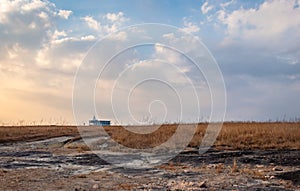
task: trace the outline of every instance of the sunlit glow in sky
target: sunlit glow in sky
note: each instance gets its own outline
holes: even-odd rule
[[[241,1],[237,0],[225,1],[210,0],[206,1],[190,1],[168,0],[159,2],[148,0],[109,1],[39,0],[2,0],[0,4],[0,109],[0,124],[32,123],[74,123],[72,108],[72,93],[74,76],[89,48],[99,39],[126,26],[145,23],[161,23],[175,26],[198,37],[204,42],[215,58],[223,74],[227,93],[227,110],[225,120],[250,120],[287,119],[300,117],[300,9],[298,0],[267,0]],[[126,40],[126,34],[119,33],[118,40]],[[103,118],[112,118],[104,114]],[[174,75],[174,80],[179,79]]]

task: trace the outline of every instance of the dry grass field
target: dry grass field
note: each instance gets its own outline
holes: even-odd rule
[[[225,123],[215,145],[218,147],[224,147],[228,146],[234,149],[300,149],[300,123],[275,122],[273,123]]]
[[[69,136],[67,135],[73,136],[78,135],[77,127],[75,126],[58,126],[51,125],[47,126],[0,126],[0,143],[12,142],[21,141],[28,141],[41,140],[54,137],[65,136]]]
[[[224,123],[221,131],[214,146],[218,149],[228,149],[232,150],[237,149],[247,150],[260,149],[300,149],[300,122],[270,122],[266,123],[248,122],[230,122]],[[8,142],[25,141],[40,140],[53,137],[66,136],[80,136],[76,126],[2,126],[0,129],[0,143]],[[115,126],[105,127],[105,129],[110,136],[115,140],[124,145],[133,148],[146,148],[153,147],[162,143],[169,139],[174,133],[178,125],[174,124],[163,125],[153,133],[145,134],[139,134],[133,133],[119,126]],[[199,124],[195,134],[189,145],[189,146],[194,147],[199,146],[208,124],[202,123]]]

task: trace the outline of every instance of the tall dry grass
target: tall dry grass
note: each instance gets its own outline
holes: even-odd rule
[[[251,149],[300,149],[300,122],[269,122],[263,123],[251,122],[240,122],[236,123],[232,122],[223,124],[222,129],[214,145],[218,149],[242,149],[246,150]],[[105,127],[106,132],[116,141],[128,147],[135,148],[151,148],[166,142],[174,133],[179,125],[173,124],[166,124],[168,125],[163,125],[154,132],[147,134],[141,134],[133,133],[120,126],[113,126]],[[24,141],[46,139],[46,138],[62,136],[79,136],[76,126],[17,126],[3,127],[0,127],[0,142]],[[192,147],[198,147],[201,143],[203,137],[208,124],[206,123],[202,123],[197,125],[196,131],[192,139],[188,145]],[[193,125],[185,125],[187,130],[194,132]],[[180,137],[175,137],[179,140],[180,140]]]
[[[219,148],[226,147],[236,149],[284,149],[288,148],[293,149],[300,149],[300,123],[286,122],[274,122],[270,123],[225,123],[215,144]]]
[[[251,122],[240,122],[236,123],[232,122],[230,123],[224,123],[221,131],[214,145],[217,149],[242,149],[246,150],[257,149],[300,149],[300,122],[267,122],[263,123]],[[105,127],[106,131],[110,134],[113,139],[128,147],[135,148],[145,148],[154,147],[168,140],[173,134],[175,132],[178,125],[174,124],[172,125],[162,125],[158,130],[153,133],[144,135],[132,133],[121,127]],[[197,129],[189,145],[189,146],[194,147],[200,146],[203,137],[208,124],[198,124]],[[191,124],[191,128],[193,128]]]
[[[0,126],[0,143],[6,142],[27,141],[40,140],[54,137],[65,136],[74,136],[79,135],[76,126],[66,126],[44,125],[40,125],[38,126]]]

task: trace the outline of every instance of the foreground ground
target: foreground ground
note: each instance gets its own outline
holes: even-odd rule
[[[233,123],[225,125],[214,147],[204,154],[199,155],[195,146],[200,143],[195,137],[186,149],[169,162],[149,168],[137,170],[118,167],[108,164],[90,151],[78,136],[77,127],[59,127],[55,126],[39,127],[0,127],[0,190],[300,190],[300,132],[300,127],[298,123],[275,123],[251,124]],[[132,139],[139,140],[135,135],[128,135],[115,129],[120,127],[112,127],[115,139],[128,145],[133,144]],[[203,126],[199,125],[199,130],[196,134],[200,140]],[[121,139],[120,134],[131,136],[131,140]],[[166,126],[165,134],[173,130],[173,126]],[[157,144],[157,139],[148,144]],[[107,144],[101,141],[102,145]]]

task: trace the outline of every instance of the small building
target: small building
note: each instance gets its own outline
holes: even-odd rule
[[[100,120],[96,119],[95,115],[92,120],[89,120],[89,125],[92,126],[110,126],[110,123],[112,123],[108,120]]]

